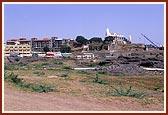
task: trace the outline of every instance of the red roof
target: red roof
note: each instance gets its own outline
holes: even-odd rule
[[[48,38],[43,38],[43,40],[51,40]]]

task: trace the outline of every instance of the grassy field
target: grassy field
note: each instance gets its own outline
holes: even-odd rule
[[[16,79],[20,79],[21,77],[21,83],[24,84],[35,84],[37,87],[40,86],[50,87],[54,93],[63,93],[76,96],[81,95],[79,96],[84,95],[96,97],[101,98],[123,97],[123,96],[131,98],[136,98],[138,102],[142,103],[143,104],[148,104],[163,103],[164,101],[164,76],[162,75],[148,76],[150,75],[134,76],[119,76],[121,75],[115,76],[111,75],[110,73],[106,71],[84,70],[74,70],[70,68],[76,66],[75,61],[76,60],[65,60],[61,62],[60,61],[50,62],[37,61],[26,64],[21,63],[15,64],[9,66],[5,65],[5,71],[8,76],[9,76],[13,71],[14,75],[18,75]],[[10,84],[16,86],[21,90],[33,91],[29,89],[31,88],[26,88],[22,85],[18,85],[11,83],[13,82],[7,82]],[[47,69],[48,66],[50,66],[50,69]]]

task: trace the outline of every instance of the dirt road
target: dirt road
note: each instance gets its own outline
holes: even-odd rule
[[[57,93],[45,93],[27,92],[18,90],[8,85],[5,85],[4,100],[4,110],[7,111],[163,111],[163,104],[160,103],[151,105],[143,105],[136,100],[138,99],[134,99],[126,97],[117,97],[117,99],[113,98],[98,98],[87,96],[75,96]]]

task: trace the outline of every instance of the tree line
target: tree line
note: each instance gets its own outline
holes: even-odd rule
[[[112,41],[116,38],[112,36],[105,37],[104,40],[100,37],[93,37],[89,39],[87,39],[83,36],[77,36],[74,42],[73,47],[82,47],[84,45],[88,45],[89,43],[89,49],[92,50],[96,50],[94,49],[98,50],[105,49],[107,50],[108,48],[107,44],[111,43],[109,42],[114,42]],[[60,52],[64,53],[68,53],[71,52],[71,47],[67,45],[62,45],[60,48]],[[48,52],[49,50],[49,48],[45,47],[43,48],[44,52]],[[129,42],[124,36],[122,39],[127,42]]]

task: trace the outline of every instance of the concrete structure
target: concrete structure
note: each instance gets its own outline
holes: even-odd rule
[[[29,44],[30,46],[31,41],[26,39],[27,38],[21,38],[19,39],[11,39],[7,40],[6,44],[9,45],[22,44]]]
[[[61,39],[57,37],[53,37],[49,38],[45,38],[41,39],[35,38],[31,38],[31,40],[27,40],[26,38],[14,39],[7,40],[6,44],[9,45],[17,45],[15,44],[20,45],[30,45],[31,51],[34,52],[44,52],[43,49],[43,48],[47,46],[48,47],[50,52],[56,52],[60,51],[61,46],[66,44],[67,45],[71,47],[73,47],[73,41],[75,40],[71,39]]]
[[[75,56],[74,57],[77,59],[94,59],[94,54],[92,53],[77,53],[73,55]]]
[[[111,34],[109,30],[109,28],[107,28],[106,31],[106,37],[109,37],[110,36],[114,38],[113,43],[114,44],[124,44],[131,43],[131,38],[132,40],[131,35],[129,35],[129,39],[128,40],[121,34],[113,33]]]
[[[31,56],[31,46],[28,44],[21,44],[15,43],[14,45],[10,45],[12,44],[12,42],[10,42],[11,44],[9,45],[10,44],[5,44],[4,47],[5,48],[4,52],[4,56],[10,56],[11,54],[15,54],[23,56]]]
[[[61,39],[57,37],[51,37],[51,39],[47,38],[40,39],[34,38],[31,39],[31,46],[33,53],[34,51],[38,52],[36,51],[41,52],[43,52],[43,48],[47,46],[48,47],[50,52],[56,52],[60,51],[61,46],[66,44],[67,45],[71,47],[73,46],[73,40],[71,39]]]

